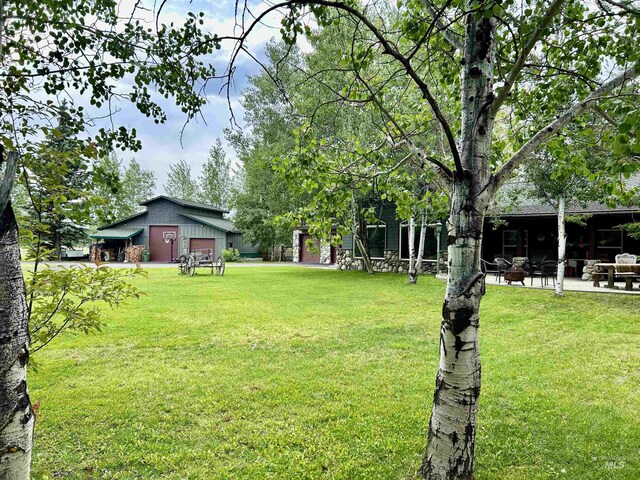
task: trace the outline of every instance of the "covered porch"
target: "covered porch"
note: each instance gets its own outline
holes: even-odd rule
[[[126,227],[106,228],[88,236],[96,242],[91,247],[90,260],[95,261],[113,262],[115,261],[122,262],[127,261],[134,262],[139,262],[142,252],[146,247],[143,245],[135,245],[135,237],[143,233],[145,227],[137,226]]]
[[[631,215],[614,211],[595,213],[584,218],[582,224],[566,222],[567,241],[566,248],[567,267],[566,271],[567,277],[582,277],[589,260],[596,260],[602,262],[612,262],[617,254],[625,253],[640,254],[640,241],[629,236],[619,225],[633,221]],[[492,262],[497,257],[505,258],[522,257],[534,258],[543,257],[549,260],[556,260],[558,247],[557,218],[555,214],[540,213],[536,216],[522,215],[507,215],[501,216],[507,223],[495,228],[489,223],[485,227],[482,258]]]

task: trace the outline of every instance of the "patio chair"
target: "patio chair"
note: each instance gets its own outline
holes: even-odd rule
[[[623,253],[621,254],[617,254],[615,257],[615,263],[626,264],[633,264],[637,263],[637,256],[632,254],[627,253]]]
[[[503,257],[495,257],[494,262],[498,263],[498,264],[502,270],[503,271],[504,271],[512,267],[512,262],[507,259]]]
[[[529,275],[531,278],[531,285],[533,285],[533,280],[535,276],[540,276],[542,280],[542,267],[545,263],[547,255],[535,255],[531,260],[527,262],[527,268]]]
[[[556,280],[557,276],[557,268],[558,266],[556,260],[546,260],[539,264],[538,264],[537,268],[533,269],[531,275],[531,285],[533,285],[533,280],[534,276],[539,276],[541,281],[541,287],[547,286],[549,282],[549,278],[551,278],[553,282],[553,286],[555,287]]]
[[[500,283],[501,273],[502,271],[499,264],[496,262],[489,262],[481,258],[482,265],[481,263],[482,271],[485,275],[489,274],[493,274],[495,279]]]
[[[614,280],[616,277],[625,281],[625,290],[633,290],[633,280],[640,278],[640,274],[638,272],[629,270],[625,270],[624,267],[616,267],[615,270]],[[615,264],[626,264],[633,265],[637,263],[637,256],[632,254],[625,253],[615,255]]]

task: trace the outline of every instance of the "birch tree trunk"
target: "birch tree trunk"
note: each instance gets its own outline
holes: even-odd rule
[[[417,282],[416,264],[415,251],[414,241],[415,235],[415,221],[413,215],[409,221],[408,233],[409,251],[409,272],[408,270],[409,282],[411,284],[416,284]]]
[[[28,392],[26,378],[26,369],[29,356],[28,321],[25,298],[25,288],[20,262],[20,255],[17,223],[10,203],[8,203],[0,219],[0,480],[28,480],[30,476],[30,465],[35,418]]]
[[[359,234],[357,232],[354,236],[354,241],[361,253],[363,261],[366,269],[369,274],[373,274],[374,272],[372,264],[370,258],[362,241]],[[355,257],[355,251],[354,254]]]
[[[420,275],[422,268],[423,259],[424,255],[424,250],[426,238],[426,231],[427,227],[426,220],[427,220],[426,215],[426,211],[424,211],[422,215],[421,224],[421,229],[420,233],[419,246],[416,263],[416,274]]]
[[[563,296],[564,292],[565,263],[566,251],[566,241],[565,216],[565,197],[560,197],[558,201],[558,254],[557,277],[555,288],[556,295]]]
[[[364,264],[366,269],[369,274],[373,274],[374,273],[372,264],[368,254],[368,250],[364,244],[360,235],[361,229],[357,218],[356,205],[354,198],[352,194],[351,203],[351,210],[352,232],[354,248],[353,255],[355,259],[356,253],[356,247],[360,250]]]
[[[448,224],[448,237],[449,275],[443,308],[440,338],[440,357],[425,455],[419,472],[423,478],[431,480],[473,480],[478,405],[481,383],[481,370],[478,338],[480,301],[484,292],[484,280],[480,266],[483,223],[492,189],[488,187],[490,183],[489,158],[494,120],[488,107],[495,100],[492,90],[495,19],[469,13],[466,18],[465,41],[462,66],[462,123],[460,145],[460,162],[453,180],[451,199],[452,206]]]

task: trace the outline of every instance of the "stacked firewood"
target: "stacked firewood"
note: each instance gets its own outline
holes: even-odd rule
[[[145,245],[133,245],[126,248],[125,253],[125,262],[136,263],[140,263],[142,259],[142,254],[145,248]]]

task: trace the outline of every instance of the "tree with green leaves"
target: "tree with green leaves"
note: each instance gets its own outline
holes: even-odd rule
[[[48,248],[52,259],[60,260],[63,247],[72,248],[87,241],[87,212],[92,208],[94,197],[92,190],[92,173],[90,169],[90,159],[83,155],[79,148],[80,142],[76,136],[81,133],[82,125],[74,125],[68,113],[68,106],[63,102],[59,114],[56,127],[47,131],[45,140],[37,155],[24,162],[20,182],[22,189],[26,194],[26,201],[20,218],[22,227],[38,235],[42,241],[42,245]]]
[[[220,37],[202,30],[204,13],[188,15],[182,25],[164,25],[161,14],[165,3],[156,8],[154,25],[143,20],[152,10],[143,2],[136,2],[128,12],[117,0],[4,0],[2,7],[2,34],[0,40],[0,213],[0,309],[3,313],[0,326],[0,390],[3,394],[0,403],[0,478],[18,480],[29,479],[35,417],[27,388],[26,371],[29,355],[29,320],[20,255],[18,225],[10,198],[16,177],[40,166],[37,160],[45,155],[69,155],[54,151],[43,139],[56,131],[52,126],[64,111],[66,124],[73,125],[76,132],[91,119],[84,106],[69,103],[63,108],[59,99],[83,96],[93,109],[104,109],[96,115],[112,115],[120,101],[130,101],[140,112],[158,123],[166,121],[166,116],[148,85],[153,85],[158,95],[173,98],[189,119],[193,119],[207,101],[202,94],[204,84],[216,74],[209,63],[202,60],[220,47]],[[113,121],[114,128],[101,128],[95,134],[76,139],[73,150],[83,158],[93,159],[116,148],[138,149],[140,145],[134,130],[119,126]],[[51,201],[62,208],[67,195],[55,194]]]
[[[140,204],[153,196],[156,184],[155,172],[143,168],[137,160],[133,157],[125,166],[113,152],[111,155],[99,159],[94,166],[94,170],[98,179],[105,180],[96,183],[94,192],[102,204],[94,210],[95,216],[100,224],[108,224],[120,219],[125,218],[140,212],[144,209]]]
[[[203,203],[216,206],[223,208],[228,208],[229,201],[233,185],[233,174],[231,166],[231,161],[227,159],[222,143],[221,139],[216,139],[215,144],[211,147],[208,158],[203,166],[199,181],[198,200]]]
[[[478,405],[481,383],[479,345],[480,303],[485,290],[480,261],[485,214],[498,189],[532,159],[532,154],[557,136],[572,135],[564,128],[573,123],[580,129],[585,114],[589,111],[610,117],[618,127],[606,140],[615,153],[640,154],[637,76],[640,72],[636,43],[640,33],[640,10],[632,2],[572,0],[526,1],[502,0],[399,0],[394,6],[384,1],[287,0],[270,5],[254,17],[238,15],[244,32],[237,44],[229,71],[256,23],[277,9],[284,14],[282,31],[286,41],[293,45],[298,35],[314,36],[313,30],[347,23],[352,30],[351,41],[343,48],[332,68],[342,79],[341,85],[325,103],[339,102],[343,118],[351,108],[379,118],[376,123],[389,153],[378,159],[373,145],[353,145],[351,158],[323,155],[313,138],[300,144],[286,167],[309,171],[310,186],[323,171],[341,172],[368,165],[362,182],[390,177],[395,159],[412,158],[444,186],[451,199],[448,223],[448,279],[440,332],[440,359],[424,458],[418,474],[429,480],[471,479],[474,475]],[[505,122],[504,135],[495,129],[496,122]],[[315,130],[312,120],[302,135]],[[309,76],[311,80],[320,72],[313,70]],[[324,168],[308,168],[320,162]]]
[[[524,179],[526,183],[525,195],[539,200],[553,208],[557,212],[558,240],[556,295],[560,296],[564,294],[564,286],[566,255],[566,224],[567,220],[566,211],[567,207],[577,204],[585,206],[589,202],[605,203],[612,206],[624,201],[630,192],[625,186],[624,177],[629,177],[634,169],[625,167],[620,171],[620,166],[626,162],[610,161],[616,157],[608,148],[604,148],[600,140],[606,133],[608,125],[596,118],[589,125],[572,135],[570,139],[560,136],[552,140],[533,156],[535,160],[527,164],[524,169]]]
[[[200,196],[200,190],[197,182],[193,179],[190,165],[184,160],[182,159],[177,163],[170,165],[167,182],[164,186],[165,192],[169,196],[181,199],[196,201]]]
[[[324,30],[311,39],[314,49],[311,54],[304,54],[282,43],[271,43],[266,49],[268,61],[263,64],[266,72],[251,79],[252,87],[244,93],[243,103],[253,145],[263,142],[266,149],[265,171],[259,174],[260,186],[274,185],[276,189],[287,189],[291,198],[306,199],[295,206],[289,202],[278,214],[280,218],[285,212],[289,225],[307,224],[313,236],[338,243],[344,233],[351,233],[368,272],[373,273],[366,236],[367,224],[377,224],[378,205],[392,199],[403,207],[399,210],[408,221],[409,212],[420,199],[416,195],[422,191],[417,177],[424,172],[418,163],[385,148],[384,133],[377,123],[380,119],[371,112],[344,108],[341,102],[332,100],[333,93],[343,88],[344,77],[333,66],[334,60],[351,41],[346,29],[333,28]],[[387,172],[376,176],[374,186],[367,173],[375,163],[387,163]],[[261,211],[270,208],[256,196]],[[371,159],[369,164],[358,162],[363,155]],[[308,161],[298,162],[300,155],[308,156]],[[321,71],[311,78],[312,69]],[[247,170],[250,179],[254,172]],[[272,171],[275,167],[277,178]]]
[[[236,132],[228,132],[228,136],[243,166],[242,175],[244,179],[242,189],[235,189],[231,196],[231,204],[235,211],[234,224],[243,234],[243,238],[250,243],[267,248],[290,245],[291,241],[291,232],[290,225],[286,222],[279,222],[278,217],[287,213],[294,207],[295,201],[282,178],[273,168],[269,156],[264,156],[273,145],[259,143],[254,138],[250,139]],[[250,147],[246,144],[252,141],[256,141]]]
[[[288,154],[296,146],[293,130],[299,123],[295,117],[295,109],[279,92],[280,87],[274,84],[267,72],[249,78],[249,87],[243,91],[242,104],[245,112],[244,119],[246,127],[243,131],[226,130],[226,138],[234,150],[242,168],[234,177],[242,177],[242,188],[236,188],[231,196],[231,206],[235,209],[234,223],[246,240],[253,244],[275,249],[279,246],[287,246],[291,244],[291,223],[284,221],[284,216],[300,205],[302,201],[301,197],[290,188],[285,173],[275,169],[277,159]],[[269,42],[265,53],[270,60],[277,59],[287,48],[281,43]],[[294,70],[283,64],[282,76],[288,78],[294,76]]]

